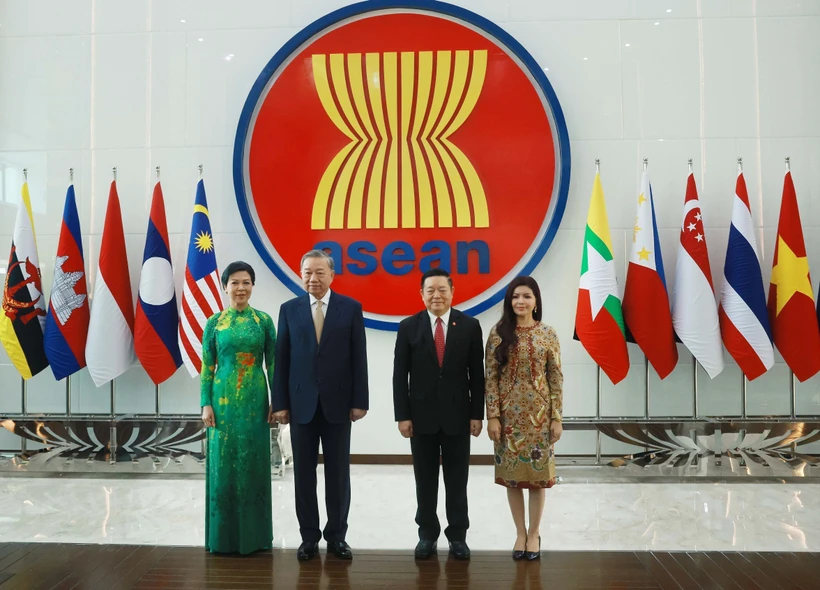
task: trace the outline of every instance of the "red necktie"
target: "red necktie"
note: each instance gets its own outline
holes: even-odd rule
[[[436,320],[435,334],[434,338],[437,357],[440,368],[443,364],[444,355],[445,349],[445,340],[442,320],[439,316]]]

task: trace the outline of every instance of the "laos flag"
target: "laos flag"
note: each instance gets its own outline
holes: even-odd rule
[[[139,286],[139,293],[135,321],[135,352],[144,369],[155,384],[165,382],[182,364],[177,338],[178,314],[164,203],[161,187],[158,181],[154,188]]]
[[[44,340],[45,351],[55,378],[60,380],[73,374],[86,366],[85,352],[90,317],[81,233],[75,195],[74,186],[70,185],[67,192],[54,269],[53,283],[46,321]]]

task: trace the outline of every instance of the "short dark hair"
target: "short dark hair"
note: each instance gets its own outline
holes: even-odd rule
[[[223,271],[221,277],[222,287],[226,289],[230,276],[238,272],[247,272],[250,276],[252,285],[255,285],[255,271],[249,264],[243,261],[233,261]]]
[[[445,270],[439,267],[435,268],[431,268],[423,273],[421,280],[421,287],[423,290],[425,281],[429,278],[439,276],[448,278],[447,279],[450,287],[453,288],[453,282],[451,277],[449,273]]]

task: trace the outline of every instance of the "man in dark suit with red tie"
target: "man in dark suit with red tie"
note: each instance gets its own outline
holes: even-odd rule
[[[402,436],[410,439],[416,487],[419,540],[415,550],[416,558],[428,559],[436,550],[441,529],[437,515],[437,506],[440,462],[443,470],[446,492],[446,510],[448,526],[444,532],[449,541],[450,552],[456,559],[470,559],[470,550],[466,543],[466,533],[469,526],[467,492],[470,452],[470,435],[477,436],[481,433],[484,413],[484,350],[481,327],[479,321],[451,308],[454,290],[451,277],[444,269],[436,268],[423,273],[420,293],[427,309],[402,321],[399,327],[395,349],[393,383],[395,418]]]

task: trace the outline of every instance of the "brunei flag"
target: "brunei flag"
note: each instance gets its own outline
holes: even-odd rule
[[[625,337],[625,329],[617,281],[611,240],[600,174],[596,174],[592,192],[585,233],[575,327],[576,335],[592,358],[601,368],[613,383],[618,383],[626,377],[629,369],[629,361]]]
[[[46,315],[46,301],[43,293],[32,211],[27,183],[23,183],[22,198],[18,208],[10,254],[3,287],[2,310],[0,310],[0,341],[17,369],[24,379],[28,379],[45,369],[49,365],[44,348],[44,330]]]

